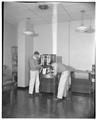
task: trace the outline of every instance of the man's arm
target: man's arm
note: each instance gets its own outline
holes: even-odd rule
[[[39,65],[35,65],[35,67],[36,69],[40,69],[41,67],[40,63]]]
[[[72,66],[68,66],[68,69],[72,72],[87,72],[89,71],[85,70],[76,69],[73,67]]]
[[[84,72],[88,73],[88,71],[87,70],[83,70],[75,69],[75,72]]]
[[[33,61],[35,60],[30,60],[30,67],[33,69],[40,69],[41,68],[41,64],[37,64]]]
[[[76,69],[72,67],[71,70],[74,72],[87,72],[89,71],[85,70]]]

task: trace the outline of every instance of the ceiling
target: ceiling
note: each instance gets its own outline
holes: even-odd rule
[[[29,17],[30,17],[33,24],[48,24],[52,22],[53,4],[53,2],[4,2],[4,8],[3,6],[4,10],[4,20],[5,20],[10,23],[13,24],[15,24],[25,19],[25,20]],[[81,20],[81,12],[79,11],[84,10],[85,10],[84,19],[89,19],[91,17],[93,19],[95,19],[95,4],[94,2],[88,3],[90,2],[80,2],[82,3],[78,2],[57,2],[58,4],[58,22],[62,22],[69,21]],[[46,4],[48,5],[48,9],[44,10],[39,9],[39,7],[37,7],[41,4]]]

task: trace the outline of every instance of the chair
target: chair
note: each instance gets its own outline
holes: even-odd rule
[[[14,93],[14,91],[17,87],[17,83],[14,81],[13,81],[12,77],[13,79],[12,74],[12,73],[8,66],[4,65],[3,66],[3,72],[2,76],[3,74],[2,79],[3,77],[2,82],[2,103],[4,104],[8,104],[6,103],[12,102],[12,97]]]

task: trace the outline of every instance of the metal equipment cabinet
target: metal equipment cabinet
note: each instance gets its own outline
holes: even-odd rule
[[[54,97],[57,93],[58,84],[59,80],[59,76],[57,75],[56,77],[46,78],[48,77],[40,76],[40,92],[51,93],[53,93]]]

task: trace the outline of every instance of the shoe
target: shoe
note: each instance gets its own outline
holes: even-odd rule
[[[33,94],[29,94],[29,97],[32,98],[35,96]]]
[[[63,97],[64,100],[68,99],[66,98],[68,97]]]
[[[58,98],[54,98],[55,101],[62,101],[62,99]]]
[[[41,96],[41,93],[35,93],[35,96]]]

